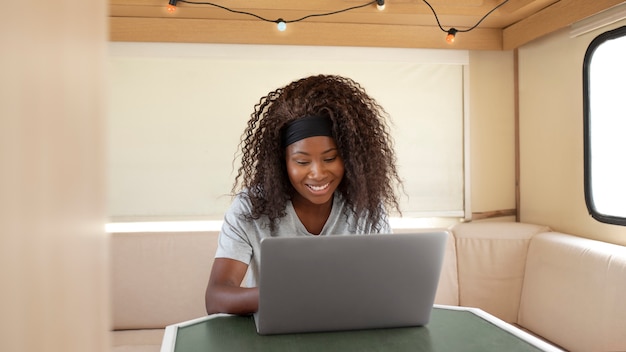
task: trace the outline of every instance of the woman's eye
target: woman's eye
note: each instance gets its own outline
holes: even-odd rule
[[[333,157],[324,159],[325,162],[331,162],[337,159],[337,157],[335,156]]]
[[[307,165],[310,163],[307,161],[302,161],[296,160],[295,162],[299,165]]]

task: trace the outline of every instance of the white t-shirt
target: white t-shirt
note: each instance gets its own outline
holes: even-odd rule
[[[225,215],[224,222],[219,237],[216,258],[228,258],[240,261],[249,265],[247,287],[257,287],[260,262],[260,243],[263,238],[270,237],[313,236],[300,221],[290,200],[286,205],[286,215],[282,218],[278,219],[273,230],[270,232],[269,219],[264,216],[257,220],[252,221],[244,219],[243,214],[250,214],[251,204],[246,196],[238,194]],[[373,226],[366,226],[365,219],[358,219],[348,207],[340,194],[335,192],[331,213],[319,236],[382,233],[390,233],[391,229],[386,215],[382,220],[378,230]]]

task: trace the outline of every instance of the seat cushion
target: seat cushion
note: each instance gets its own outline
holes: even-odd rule
[[[539,234],[533,238],[528,252],[527,265],[522,293],[518,320],[520,325],[542,336],[571,351],[626,351],[626,305],[624,301],[626,290],[626,247],[564,234],[551,232]]]
[[[162,341],[165,329],[147,329],[145,330],[124,330],[111,332],[111,352],[160,352]]]

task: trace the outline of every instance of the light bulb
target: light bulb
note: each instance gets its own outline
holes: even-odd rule
[[[282,32],[286,30],[287,25],[285,21],[282,19],[278,19],[277,22],[277,29]]]
[[[447,33],[446,40],[449,44],[453,44],[455,40],[455,35],[458,31],[454,28],[450,28]]]
[[[383,11],[385,8],[385,0],[377,0],[377,8],[379,11]]]
[[[176,11],[176,7],[178,0],[169,0],[167,8],[167,11],[170,13],[174,13]]]

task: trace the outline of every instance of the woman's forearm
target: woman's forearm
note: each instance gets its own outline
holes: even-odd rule
[[[205,297],[206,310],[208,314],[223,313],[242,315],[252,314],[258,310],[258,288],[248,288],[225,285],[208,285]]]

